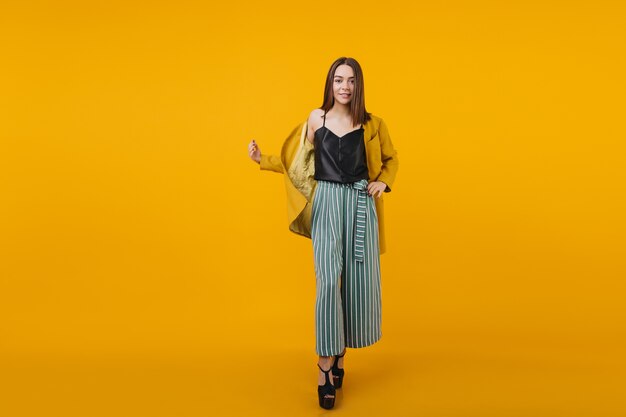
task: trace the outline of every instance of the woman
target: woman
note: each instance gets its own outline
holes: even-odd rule
[[[290,217],[290,231],[312,238],[316,279],[315,321],[316,325],[316,352],[319,356],[318,398],[321,407],[328,409],[334,406],[335,389],[342,386],[344,373],[343,362],[346,347],[358,348],[371,345],[381,338],[380,254],[385,252],[384,231],[382,217],[382,194],[390,191],[398,168],[398,158],[383,120],[365,110],[363,77],[360,65],[353,58],[341,57],[331,64],[326,81],[323,105],[310,113],[307,121],[299,125],[285,142],[281,157],[263,155],[253,139],[248,146],[249,156],[264,169],[288,174],[287,187],[289,193],[298,188],[303,203]],[[306,188],[307,178],[302,173],[304,165],[295,165],[299,155],[305,155],[307,146],[311,148],[314,162],[314,181],[311,187]],[[295,150],[298,136],[305,138]]]

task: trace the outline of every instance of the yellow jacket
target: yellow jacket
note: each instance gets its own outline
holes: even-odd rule
[[[311,238],[311,208],[316,182],[314,178],[314,147],[306,140],[307,128],[307,120],[294,128],[284,142],[281,151],[280,157],[273,155],[261,155],[260,170],[268,170],[284,174],[287,196],[287,205],[289,230],[300,235]],[[381,181],[388,185],[384,193],[390,192],[394,182],[399,165],[397,153],[392,144],[387,127],[382,118],[371,114],[371,119],[363,125],[366,150],[369,181]],[[384,225],[383,195],[379,198],[374,197],[378,220],[380,255],[386,252]]]

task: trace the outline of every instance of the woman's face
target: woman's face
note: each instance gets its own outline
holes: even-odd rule
[[[352,67],[343,63],[336,68],[333,81],[333,93],[335,101],[343,104],[347,104],[351,101],[354,90],[355,81]]]

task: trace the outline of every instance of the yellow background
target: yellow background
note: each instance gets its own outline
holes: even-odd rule
[[[2,2],[0,14],[0,416],[64,416],[318,415],[314,342],[315,279],[311,242],[287,231],[283,177],[260,169],[247,157],[247,142],[256,138],[262,152],[277,154],[286,135],[321,103],[325,76],[333,59],[354,56],[363,67],[367,110],[386,119],[401,164],[393,191],[385,196],[388,253],[382,256],[383,339],[367,349],[348,349],[345,385],[332,412],[345,415],[440,416],[617,416],[626,413],[623,395],[626,370],[625,253],[625,5],[619,1],[495,1],[391,2],[120,2]]]

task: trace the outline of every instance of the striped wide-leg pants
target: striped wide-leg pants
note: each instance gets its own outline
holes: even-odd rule
[[[367,179],[347,184],[318,180],[312,204],[312,225],[311,236],[313,245],[316,280],[315,322],[316,330],[316,353],[320,356],[331,356],[341,353],[344,347],[358,348],[373,344],[381,338],[381,294],[378,222],[374,197],[367,194]]]

